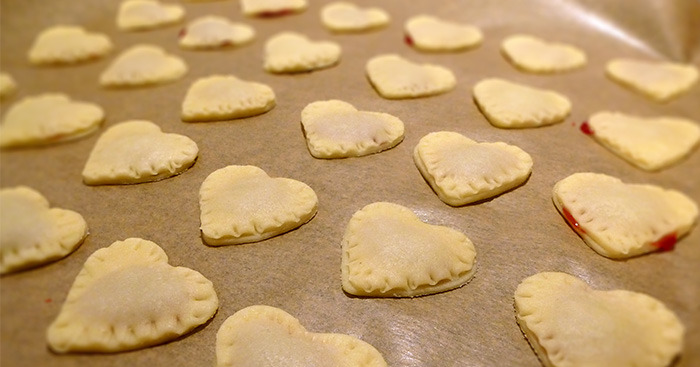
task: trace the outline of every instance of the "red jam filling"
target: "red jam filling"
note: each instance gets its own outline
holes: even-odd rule
[[[405,35],[404,40],[404,41],[407,45],[412,46],[414,45],[414,41],[413,40],[409,35]]]
[[[589,135],[593,135],[594,133],[590,125],[586,120],[580,127],[580,129],[584,134]]]
[[[566,207],[562,211],[565,218],[570,225],[577,231],[583,233],[585,233],[585,231],[580,225]]]
[[[183,29],[182,28],[178,34],[178,38],[182,38],[187,34],[187,30],[188,29],[184,28]]]
[[[677,237],[676,233],[671,233],[669,234],[664,236],[658,240],[652,243],[653,246],[657,248],[661,251],[670,251],[674,249],[675,245],[677,242]]]
[[[292,14],[294,10],[290,9],[281,9],[279,10],[271,11],[267,11],[261,12],[257,14],[258,17],[267,18],[273,18]]]

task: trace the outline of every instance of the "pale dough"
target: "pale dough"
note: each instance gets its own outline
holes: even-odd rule
[[[528,35],[518,34],[507,37],[501,44],[501,51],[513,65],[522,70],[535,73],[551,73],[568,71],[583,67],[587,61],[586,54],[578,48],[564,43],[548,42],[539,38]]]
[[[185,12],[184,7],[178,4],[166,3],[162,3],[156,0],[125,0],[121,3],[117,18],[117,25],[119,29],[131,31],[138,30],[147,30],[162,27],[171,24],[179,22],[184,18]]]
[[[322,41],[311,41],[305,36],[301,34],[293,32],[282,32],[275,35],[268,40],[265,45],[264,68],[267,71],[273,73],[290,73],[310,71],[329,67],[338,63],[341,55],[341,48],[336,42]]]
[[[130,48],[117,57],[100,76],[100,85],[107,87],[127,87],[151,85],[159,84],[174,81],[184,76],[187,71],[187,66],[181,58],[168,54],[160,47],[151,45],[141,44]]]
[[[352,3],[342,1],[338,1],[324,6],[321,11],[321,20],[324,26],[330,30],[336,32],[360,32],[378,28],[386,25],[390,22],[390,17],[387,12],[379,8],[374,7],[368,8],[361,8]]]
[[[667,62],[659,62],[629,59],[613,59],[606,65],[606,75],[611,79],[620,84],[659,102],[666,102],[690,90],[698,81],[699,70],[695,65]]]
[[[216,75],[199,79],[189,88],[182,105],[181,117],[185,121],[214,121],[248,117],[264,113],[272,109],[276,104],[274,91],[269,86],[259,83],[244,81],[232,75]]]
[[[445,93],[453,89],[456,85],[456,79],[452,71],[444,67],[430,64],[417,64],[395,54],[379,55],[369,60],[366,65],[366,73],[372,85],[382,97],[389,99],[413,98],[430,96]]]
[[[217,48],[229,46],[237,46],[245,44],[252,41],[255,36],[255,32],[252,27],[242,23],[233,22],[224,17],[218,16],[204,16],[191,21],[183,30],[179,39],[179,43],[181,47],[189,49],[200,49]]]
[[[10,95],[14,94],[17,89],[17,84],[13,77],[9,74],[4,72],[0,72],[0,100],[10,96]]]
[[[35,40],[29,51],[28,57],[30,62],[37,65],[56,64],[68,64],[101,58],[110,52],[113,48],[113,44],[106,34],[88,32],[81,27],[75,26],[53,26],[42,31]]]
[[[405,24],[405,30],[407,42],[416,48],[423,51],[456,51],[478,46],[483,40],[482,32],[476,27],[471,25],[458,23],[427,15],[418,15],[407,20]]]
[[[248,16],[269,17],[281,16],[301,12],[307,8],[308,6],[307,0],[240,0],[240,2],[243,14]]]

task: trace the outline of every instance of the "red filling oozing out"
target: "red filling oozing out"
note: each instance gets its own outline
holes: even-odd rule
[[[50,298],[48,298],[43,301],[46,303],[51,303],[52,301],[52,299]]]
[[[404,41],[407,45],[412,46],[414,45],[414,42],[411,36],[405,34]]]
[[[670,251],[674,249],[675,245],[677,242],[677,234],[675,233],[671,233],[669,234],[664,236],[658,240],[652,243],[653,246],[657,248],[661,251]]]
[[[568,223],[577,231],[582,232],[580,233],[585,233],[585,231],[579,224],[567,208],[563,208],[563,214]]]
[[[266,18],[271,18],[283,16],[292,14],[294,10],[290,9],[279,9],[281,10],[267,11],[261,12],[257,14],[259,17]]]
[[[178,34],[178,38],[182,38],[187,34],[187,30],[188,29],[184,28],[183,29],[182,28]]]
[[[580,129],[584,134],[589,135],[593,135],[594,133],[590,125],[587,121],[586,121],[581,124]]]

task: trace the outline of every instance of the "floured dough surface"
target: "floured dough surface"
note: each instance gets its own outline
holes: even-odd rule
[[[330,67],[339,62],[341,54],[341,48],[336,42],[322,41],[312,41],[307,37],[301,34],[293,32],[282,32],[273,36],[266,42],[265,51],[264,69],[269,72],[274,73],[290,73],[303,72]]]
[[[187,121],[213,121],[247,117],[264,113],[272,109],[275,105],[275,93],[269,86],[259,83],[244,81],[232,75],[215,75],[199,79],[189,88],[182,105],[182,120]]]
[[[240,310],[225,320],[217,333],[216,348],[217,367],[274,367],[289,366],[322,367],[336,366],[349,367],[383,367],[387,366],[381,354],[371,345],[353,336],[334,333],[313,333],[306,330],[297,319],[278,308],[262,305],[253,305]]]
[[[13,77],[9,73],[0,72],[0,99],[3,99],[10,96],[10,95],[14,94],[17,89],[17,84]]]
[[[650,171],[655,171],[668,167],[681,160],[690,154],[700,141],[700,123],[691,120],[675,117],[642,117],[615,112],[604,111],[595,114],[589,118],[588,122],[592,137],[611,151],[635,166]]]
[[[453,89],[456,85],[456,79],[452,71],[444,67],[430,64],[417,64],[395,54],[388,54],[375,57],[369,60],[366,65],[366,73],[372,85],[382,97],[389,99],[413,98],[430,96],[445,93]]]
[[[478,143],[458,133],[442,131],[428,134],[420,140],[413,153],[414,161],[420,172],[442,201],[453,206],[460,206],[495,196],[521,185],[529,176],[532,170],[533,162],[530,155],[518,147],[501,142],[489,143]]]
[[[576,47],[568,44],[555,42],[549,42],[534,36],[520,34],[507,37],[501,44],[501,51],[505,55],[506,59],[519,69],[529,72],[538,73],[551,73],[568,71],[583,67],[587,61],[586,55],[583,51]]]
[[[45,197],[27,186],[0,189],[0,254],[0,274],[5,274],[37,266],[63,258],[73,251],[81,244],[88,233],[87,224],[81,215],[73,211],[57,208],[50,208],[49,203]]]
[[[214,316],[218,306],[218,299],[211,282],[198,272],[184,267],[174,267],[168,264],[168,258],[163,249],[153,242],[138,238],[128,238],[96,251],[88,258],[77,276],[57,317],[48,328],[47,337],[49,347],[56,353],[79,352],[117,352],[142,348],[170,341],[188,333]]]
[[[666,62],[659,62],[630,59],[613,59],[606,65],[606,75],[611,79],[620,84],[659,102],[666,102],[691,89],[698,82],[698,69],[695,65]]]
[[[400,143],[404,136],[404,123],[396,117],[385,113],[363,111],[359,111],[352,105],[346,102],[338,100],[313,102],[305,107],[301,114],[301,119],[309,151],[315,158],[336,158],[357,157],[376,153],[393,147]]]
[[[125,0],[121,3],[117,18],[117,25],[119,29],[131,31],[154,29],[179,22],[184,18],[185,12],[184,7],[180,5],[171,3],[165,3],[155,0]]]
[[[473,95],[476,102],[481,111],[492,125],[501,128],[523,128],[545,126],[561,122],[569,115],[572,106],[568,98],[554,91],[539,89],[496,78],[489,78],[481,81],[474,86]]]
[[[308,4],[306,0],[240,0],[241,8],[244,15],[260,17],[271,17],[282,16],[301,12],[307,8]]]
[[[404,27],[406,35],[406,40],[409,44],[418,49],[424,51],[457,51],[478,46],[483,40],[483,35],[479,28],[471,25],[454,22],[427,15],[418,15],[407,20]]]
[[[343,290],[347,293],[360,296],[383,297],[412,297],[437,293],[460,287],[468,282],[474,274],[476,252],[471,240],[462,233],[451,228],[424,223],[409,209],[400,205],[386,202],[377,202],[366,206],[354,214],[348,224],[342,243],[341,273]]]
[[[200,189],[201,230],[204,241],[211,246],[216,246],[256,242],[293,230],[312,219],[317,210],[318,199],[315,192],[307,184],[288,178],[271,178],[260,168],[253,166],[239,166],[231,165],[215,171],[206,178]]]
[[[42,31],[35,40],[29,51],[28,57],[30,62],[37,65],[58,64],[68,64],[101,58],[113,49],[113,44],[107,35],[99,33],[89,32],[78,26],[53,26]]]
[[[229,46],[237,46],[245,44],[253,40],[255,36],[255,31],[251,26],[241,23],[231,21],[225,17],[217,16],[204,16],[191,21],[183,30],[180,35],[179,42],[181,47],[189,49],[202,49],[219,48]]]
[[[100,76],[100,85],[107,87],[130,87],[160,84],[177,80],[186,74],[187,70],[187,66],[181,58],[168,54],[161,48],[157,46],[141,44],[130,48],[118,56]]]
[[[606,291],[593,289],[580,279],[568,274],[556,272],[542,272],[525,279],[518,285],[514,296],[517,322],[541,361],[547,367],[572,366],[667,367],[683,349],[684,326],[675,314],[660,301],[646,294],[623,290]]]
[[[558,182],[553,189],[553,202],[561,214],[588,246],[603,256],[615,259],[627,258],[658,250],[671,250],[679,239],[689,232],[694,225],[698,215],[698,206],[691,198],[677,191],[664,189],[658,186],[645,184],[628,184],[615,177],[594,173],[576,173]]]
[[[98,105],[91,103],[71,100],[67,95],[55,93],[47,93],[22,99],[12,106],[6,113],[0,126],[0,147],[7,148],[43,145],[62,142],[82,137],[95,131],[103,120],[105,115],[103,109]]]
[[[133,184],[160,180],[177,175],[193,165],[199,151],[196,143],[186,136],[175,134],[167,134],[162,132],[160,127],[149,121],[139,120],[132,120],[117,124],[111,127],[99,138],[88,159],[82,173],[84,183],[88,185],[119,184]]]
[[[388,24],[390,20],[389,14],[382,9],[374,7],[364,8],[359,7],[355,4],[350,2],[338,1],[324,6],[321,11],[321,20],[324,26],[330,30],[336,32],[358,32],[365,31],[382,27]]]

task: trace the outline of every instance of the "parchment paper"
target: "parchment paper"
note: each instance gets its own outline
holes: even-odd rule
[[[563,271],[580,277],[597,289],[629,289],[657,297],[676,313],[687,328],[685,348],[677,366],[700,366],[700,229],[696,228],[670,252],[652,254],[625,261],[614,261],[596,254],[569,228],[551,202],[551,189],[557,181],[575,172],[590,171],[614,175],[627,182],[655,184],[682,191],[700,202],[700,152],[659,173],[648,173],[631,166],[579,131],[578,126],[597,110],[614,110],[641,115],[678,115],[700,121],[700,86],[666,104],[655,103],[606,79],[603,65],[615,56],[700,63],[700,4],[696,1],[427,1],[356,1],[361,5],[379,5],[392,15],[391,25],[378,31],[348,35],[331,34],[320,24],[319,11],[326,1],[310,0],[310,7],[301,14],[272,19],[244,18],[237,1],[185,2],[187,22],[201,15],[218,14],[252,25],[258,34],[253,44],[224,51],[195,52],[179,49],[176,37],[183,24],[145,32],[120,32],[114,23],[119,1],[3,0],[0,18],[1,69],[14,75],[20,91],[2,103],[3,110],[25,96],[54,91],[103,105],[107,118],[99,133],[66,144],[1,152],[1,186],[29,185],[43,193],[54,206],[80,211],[87,221],[91,232],[81,247],[67,258],[40,268],[1,277],[1,366],[157,366],[214,365],[215,333],[226,318],[248,305],[265,304],[281,308],[295,316],[311,331],[351,334],[375,346],[391,366],[539,366],[539,362],[515,322],[512,293],[521,280],[540,271]],[[55,355],[47,349],[44,330],[57,315],[71,285],[87,257],[95,251],[130,236],[156,241],[167,253],[171,264],[195,269],[214,282],[221,306],[211,322],[179,340],[143,350],[109,355]],[[354,212],[374,201],[396,202],[413,210],[426,222],[453,227],[468,235],[476,245],[478,273],[468,285],[445,293],[412,299],[366,299],[345,295],[340,284],[340,243],[346,224]],[[205,246],[200,238],[198,189],[208,174],[229,164],[256,164],[274,177],[287,177],[306,182],[319,196],[317,217],[295,231],[259,243],[215,248]],[[423,135],[439,130],[456,131],[479,141],[503,141],[520,147],[534,157],[533,174],[523,186],[485,202],[455,209],[441,202],[420,175],[412,160],[412,150]],[[198,143],[201,155],[193,167],[178,177],[140,185],[88,187],[81,182],[81,171],[91,149],[105,128],[128,119],[150,119],[166,131],[187,135]],[[300,111],[310,102],[334,98],[345,100],[364,110],[387,112],[401,118],[407,127],[404,141],[392,150],[366,157],[336,160],[315,160],[307,151],[300,124]],[[474,105],[470,88],[481,79],[495,76],[561,92],[573,101],[573,113],[561,124],[535,129],[505,130],[492,127]],[[240,120],[209,123],[183,123],[178,116],[187,87],[198,78],[224,72],[272,86],[279,104],[267,114]],[[397,53],[413,61],[436,63],[450,68],[459,80],[456,89],[440,96],[410,100],[381,99],[364,77],[365,61],[381,53]],[[119,52],[137,43],[154,43],[185,59],[191,69],[183,79],[163,86],[111,91],[98,86],[98,76]],[[25,56],[36,34],[55,24],[75,24],[110,35],[117,50],[104,59],[78,66],[32,67]],[[294,75],[271,75],[262,70],[263,45],[270,36],[282,30],[296,30],[317,39],[333,40],[343,47],[342,61],[330,69]],[[548,76],[524,74],[508,64],[499,51],[500,42],[512,33],[527,33],[579,46],[586,51],[589,65],[578,71]],[[465,52],[430,54],[418,52],[403,43],[403,22],[420,12],[477,25],[486,37],[481,47]]]

